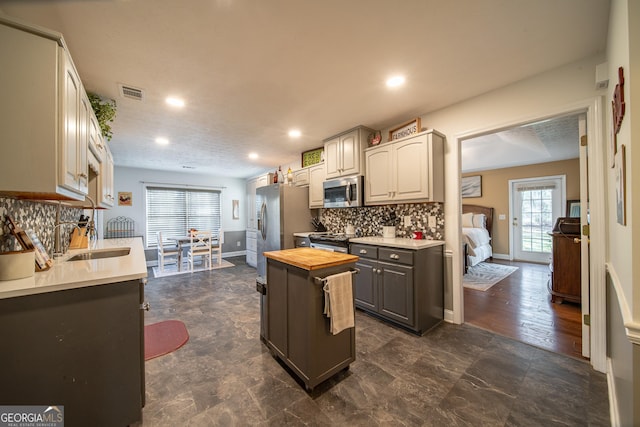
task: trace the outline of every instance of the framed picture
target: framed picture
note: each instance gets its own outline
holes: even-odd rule
[[[302,167],[310,166],[324,161],[324,147],[320,147],[315,149],[307,151],[302,153]]]
[[[461,186],[461,193],[463,198],[478,197],[482,197],[481,176],[476,176],[462,177]]]
[[[567,200],[566,211],[566,216],[569,217],[580,217],[580,200]]]
[[[421,119],[418,117],[395,128],[389,131],[389,137],[388,141],[391,141],[405,137],[421,131]]]
[[[121,206],[132,206],[132,192],[118,192],[118,205]]]
[[[626,225],[626,183],[625,146],[621,145],[615,156],[615,177],[616,199],[616,212],[617,222],[622,225]]]
[[[239,200],[232,200],[232,219],[234,220],[238,220],[240,216],[239,213]]]

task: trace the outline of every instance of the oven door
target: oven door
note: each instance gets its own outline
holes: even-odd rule
[[[331,244],[312,242],[310,245],[311,248],[329,251],[333,252],[348,253],[348,248],[340,246],[331,245]]]
[[[357,207],[362,206],[363,194],[363,176],[355,176],[334,180],[326,181],[323,183],[324,195],[324,199],[323,208],[329,208]]]

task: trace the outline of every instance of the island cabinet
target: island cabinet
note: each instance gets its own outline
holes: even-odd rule
[[[390,203],[407,202],[444,201],[444,136],[433,130],[429,130],[385,144],[367,149],[364,153],[365,163],[365,204],[372,205]]]
[[[324,141],[324,152],[326,168],[326,179],[337,178],[343,176],[362,174],[364,173],[364,169],[362,151],[366,145],[368,136],[375,131],[362,126],[359,126],[342,133],[333,137],[329,138]]]
[[[359,269],[359,274],[355,276],[355,306],[360,309],[418,334],[423,334],[436,325],[444,318],[443,246],[439,245],[418,249],[411,249],[365,244],[350,244],[350,252],[360,257],[355,267]]]
[[[321,279],[333,274],[353,270],[358,257],[347,254],[342,254],[307,248],[298,248],[264,253],[267,260],[267,282],[264,296],[266,300],[262,307],[262,317],[265,343],[273,355],[283,361],[299,378],[309,390],[349,366],[355,359],[355,328],[348,328],[335,335],[330,333],[330,321],[324,314],[324,293]]]
[[[0,334],[3,340],[3,350],[0,355],[0,401],[4,405],[64,405],[65,426],[126,426],[141,420],[144,401],[144,321],[141,306],[143,299],[143,279],[127,281],[0,299]]]

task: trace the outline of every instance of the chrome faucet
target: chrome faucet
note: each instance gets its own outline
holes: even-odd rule
[[[52,254],[53,252],[54,257],[63,255],[66,251],[62,246],[60,232],[60,228],[65,225],[72,225],[74,229],[81,231],[78,223],[69,221],[60,221],[61,202],[58,202],[58,205],[56,215],[56,224],[54,227],[54,244]],[[95,224],[95,220],[96,209],[94,200],[88,195],[85,197],[90,201],[92,208],[91,218],[86,224],[86,235],[89,236],[89,249],[91,249],[93,243],[97,240],[97,236]]]

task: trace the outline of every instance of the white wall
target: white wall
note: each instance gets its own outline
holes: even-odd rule
[[[445,166],[445,236],[447,249],[453,251],[452,274],[453,288],[445,291],[454,294],[454,307],[445,307],[453,312],[453,321],[460,321],[456,318],[461,308],[456,306],[455,296],[460,290],[462,262],[460,229],[460,158],[458,138],[504,128],[540,118],[554,115],[576,104],[584,105],[586,101],[606,93],[595,89],[595,68],[597,64],[604,62],[604,55],[588,58],[530,78],[468,100],[441,110],[429,113],[421,117],[422,126],[436,129],[446,135]],[[386,129],[382,134],[389,134]]]
[[[114,181],[115,193],[122,192],[132,192],[132,206],[117,206],[117,200],[114,208],[104,211],[104,227],[109,219],[118,216],[128,216],[136,221],[136,233],[143,236],[146,228],[145,211],[145,183],[157,183],[198,187],[222,187],[222,228],[226,231],[241,231],[246,229],[247,219],[246,192],[246,183],[245,179],[212,176],[208,175],[162,171],[122,167],[116,167],[114,171]],[[232,200],[239,200],[240,206],[240,218],[235,221],[232,217]]]
[[[609,367],[608,378],[610,383],[613,425],[640,425],[640,317],[640,227],[633,224],[640,224],[640,198],[634,192],[634,187],[640,188],[640,150],[637,145],[640,134],[640,114],[634,111],[634,104],[640,106],[640,3],[636,0],[612,0],[609,19],[609,31],[607,43],[607,58],[610,83],[607,95],[606,117],[611,118],[611,99],[614,87],[618,82],[618,67],[624,67],[624,94],[626,110],[617,139],[618,150],[623,144],[626,149],[626,226],[617,223],[615,169],[610,168],[611,160],[607,159],[607,223],[608,247],[607,266],[610,277],[610,309],[608,315],[608,347]],[[612,122],[610,118],[606,122],[607,143],[611,144]]]

